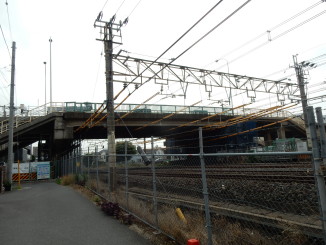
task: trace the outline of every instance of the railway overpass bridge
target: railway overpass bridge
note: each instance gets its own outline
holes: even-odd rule
[[[204,127],[204,136],[210,139],[205,144],[215,146],[210,148],[212,152],[217,152],[227,145],[239,146],[245,143],[252,142],[253,137],[263,137],[267,140],[273,140],[277,138],[306,138],[304,126],[302,119],[294,117],[284,110],[276,109],[257,110],[244,107],[244,106],[232,109],[220,107],[205,107],[195,106],[187,107],[172,105],[150,105],[122,104],[115,109],[115,130],[116,138],[145,138],[153,136],[165,138],[168,147],[178,146],[178,152],[171,151],[170,153],[184,153],[199,153],[193,148],[198,146],[198,141],[192,139],[198,139],[198,127]],[[54,103],[52,107],[42,106],[28,111],[15,117],[14,130],[14,150],[25,147],[35,142],[39,142],[38,158],[42,155],[49,160],[53,160],[61,154],[71,150],[77,146],[76,142],[85,139],[107,139],[106,120],[99,121],[100,118],[105,118],[106,112],[99,113],[85,128],[79,129],[83,124],[94,112],[99,111],[101,104],[91,103],[63,102],[65,103]],[[0,158],[6,158],[8,142],[8,118],[0,118]],[[182,148],[186,142],[189,147]],[[227,137],[227,136],[237,134],[233,137]],[[241,133],[248,130],[246,134]]]

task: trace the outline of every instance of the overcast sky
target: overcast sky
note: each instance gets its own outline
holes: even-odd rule
[[[115,48],[115,53],[122,49],[128,51],[129,55],[153,60],[165,50],[218,1],[214,0],[197,1],[193,0],[91,0],[28,0],[0,0],[0,24],[3,32],[0,38],[0,106],[9,104],[10,60],[8,49],[11,53],[12,40],[16,42],[16,95],[15,104],[29,106],[43,105],[45,101],[45,66],[42,62],[47,61],[47,101],[49,101],[49,63],[50,49],[49,38],[53,38],[52,47],[52,70],[53,102],[79,101],[103,102],[105,95],[104,57],[101,53],[103,49],[103,43],[95,39],[100,37],[99,30],[93,27],[94,21],[100,11],[103,10],[103,20],[108,20],[116,13],[116,20],[123,20],[129,16],[129,23],[122,28],[123,45]],[[183,65],[214,70],[277,80],[294,73],[294,69],[287,69],[293,64],[292,55],[298,54],[298,61],[308,60],[326,53],[326,37],[325,33],[326,13],[326,2],[314,0],[252,0],[247,5],[174,63]],[[165,61],[178,55],[233,11],[245,2],[244,0],[225,0],[190,33],[160,60]],[[325,85],[320,85],[326,78],[325,65],[311,70],[308,76],[310,91],[325,89]],[[150,101],[165,104],[181,103],[189,105],[196,100],[206,96],[205,92],[199,92],[193,87],[189,92],[191,96],[187,96],[187,100],[160,100],[160,96]],[[141,103],[153,93],[150,83],[129,97],[127,103]],[[282,22],[314,5],[315,7],[286,23]],[[245,94],[234,98],[240,103],[249,101]],[[252,52],[248,52],[268,41],[267,30],[270,30],[271,41]],[[242,46],[247,42],[264,33],[266,33],[246,46]],[[313,97],[321,93],[311,93],[310,97]],[[304,22],[308,22],[297,28],[293,28]],[[307,21],[321,12],[320,16]],[[323,106],[323,102],[316,105]],[[319,63],[324,63],[320,58]],[[179,88],[175,86],[171,90]]]

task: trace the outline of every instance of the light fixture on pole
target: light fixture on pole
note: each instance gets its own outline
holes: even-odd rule
[[[45,101],[44,105],[45,109],[45,116],[47,112],[46,108],[47,100],[46,91],[47,93],[46,84],[46,63],[44,60],[43,65],[44,63],[45,73]]]
[[[52,113],[52,41],[53,41],[51,37],[50,37],[49,41],[50,45],[50,113]]]

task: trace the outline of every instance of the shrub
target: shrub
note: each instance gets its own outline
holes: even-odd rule
[[[70,174],[71,175],[63,176],[61,180],[61,184],[65,186],[68,185],[75,184],[75,181],[76,179],[74,175]]]
[[[106,213],[106,214],[110,216],[114,216],[117,219],[119,219],[120,215],[120,208],[118,203],[107,202],[103,202],[105,203],[102,203],[101,207],[102,211]]]

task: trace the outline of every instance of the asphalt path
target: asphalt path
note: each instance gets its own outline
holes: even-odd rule
[[[89,245],[93,244],[100,245],[149,245],[151,243],[113,218],[106,216],[102,211],[86,198],[69,187],[61,186],[52,182],[43,182],[41,183],[31,183],[22,185],[22,190],[15,190],[4,194],[0,194],[0,244],[13,245],[19,244],[30,245],[36,245],[40,244],[45,245],[51,244],[56,245],[71,245],[75,244],[82,245]]]

